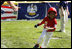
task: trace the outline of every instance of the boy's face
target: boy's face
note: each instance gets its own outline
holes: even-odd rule
[[[55,16],[55,12],[51,11],[49,14],[49,16],[52,20]]]

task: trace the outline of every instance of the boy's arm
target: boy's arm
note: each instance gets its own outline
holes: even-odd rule
[[[44,20],[40,23],[38,23],[39,26],[45,23],[45,19],[42,19]]]
[[[54,27],[46,27],[47,30],[55,30],[56,28],[56,23]]]
[[[36,28],[41,25],[45,23],[45,17],[42,22],[35,25],[34,27]]]

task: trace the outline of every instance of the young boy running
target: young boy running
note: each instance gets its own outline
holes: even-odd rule
[[[44,24],[44,28],[42,34],[38,40],[38,42],[36,44],[33,48],[38,48],[40,43],[41,43],[42,40],[43,40],[43,38],[44,38],[44,40],[41,46],[40,46],[40,48],[47,48],[48,44],[52,36],[53,32],[56,30],[56,25],[57,25],[56,16],[57,16],[57,10],[54,7],[51,7],[48,10],[47,16],[43,20],[42,22],[35,25],[34,27],[36,28],[41,25]],[[44,37],[45,37],[45,38]]]

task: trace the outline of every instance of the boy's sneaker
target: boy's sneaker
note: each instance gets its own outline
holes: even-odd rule
[[[37,44],[32,48],[38,48],[39,46],[39,44]]]
[[[40,48],[42,48],[41,45]]]
[[[59,32],[62,32],[60,29]]]
[[[64,32],[65,34],[65,30],[59,30],[59,32]]]

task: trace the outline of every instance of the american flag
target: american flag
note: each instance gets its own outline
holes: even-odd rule
[[[17,13],[15,16],[14,12],[15,13],[12,8],[13,7],[7,6],[1,6],[1,19],[4,20],[2,19],[7,19],[16,18]]]

